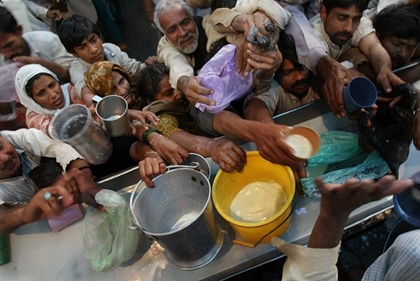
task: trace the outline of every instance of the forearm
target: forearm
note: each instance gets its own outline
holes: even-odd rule
[[[65,83],[70,82],[70,76],[69,69],[68,67],[64,67],[54,62],[42,59],[40,57],[38,63],[43,66],[47,68],[56,74],[61,82]]]
[[[1,205],[0,208],[0,234],[6,234],[11,233],[18,228],[26,223],[23,219],[23,210],[26,206],[23,204],[18,204],[11,206],[7,206]]]
[[[392,65],[391,58],[386,50],[381,44],[375,33],[371,33],[361,39],[359,43],[359,47],[361,51],[369,60],[375,73],[378,74],[384,70],[392,70]]]
[[[160,157],[159,155],[151,146],[140,141],[137,141],[131,146],[130,153],[131,158],[135,161],[140,161],[147,157],[155,157],[159,156]]]
[[[201,155],[205,157],[210,157],[212,153],[212,139],[206,137],[189,134],[188,132],[182,131],[177,131],[172,134],[169,139],[175,142],[190,153],[196,153]]]
[[[253,125],[257,123],[256,121],[245,120],[236,114],[228,111],[222,111],[222,112],[215,114],[213,121],[213,129],[229,138],[231,138],[243,141],[254,141],[254,135],[253,128],[256,128]]]
[[[265,103],[261,100],[257,98],[252,98],[246,106],[244,110],[244,118],[248,120],[261,121],[259,122],[270,123],[274,123],[273,119],[271,114]]]
[[[344,215],[337,217],[330,215],[321,213],[318,217],[313,229],[308,243],[308,247],[315,248],[334,248],[340,243],[342,236],[343,231],[345,226],[348,219],[348,215]]]

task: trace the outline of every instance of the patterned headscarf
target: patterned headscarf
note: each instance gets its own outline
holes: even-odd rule
[[[131,81],[130,77],[124,69],[120,66],[111,62],[105,61],[101,61],[93,64],[91,66],[84,74],[84,79],[85,83],[90,90],[95,94],[102,97],[113,94],[112,92],[113,88],[113,84],[112,71],[117,71],[130,83]]]

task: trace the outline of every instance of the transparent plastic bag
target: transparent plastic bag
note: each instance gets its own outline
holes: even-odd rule
[[[199,84],[207,88],[213,89],[213,93],[205,96],[216,101],[216,105],[211,106],[200,103],[196,103],[195,106],[203,112],[206,110],[212,113],[217,113],[228,107],[232,100],[233,101],[239,99],[251,92],[253,80],[251,72],[246,76],[237,72],[236,68],[235,53],[236,47],[232,44],[228,44],[219,50],[215,56],[203,66],[197,77]]]
[[[137,248],[141,233],[137,230],[130,229],[129,226],[133,225],[128,204],[124,198],[114,191],[104,189],[96,194],[95,199],[97,202],[105,207],[106,211],[102,212],[92,207],[88,207],[83,224],[83,232],[84,254],[90,261],[92,269],[99,271],[109,271],[114,269],[124,262],[130,259],[134,254]]]

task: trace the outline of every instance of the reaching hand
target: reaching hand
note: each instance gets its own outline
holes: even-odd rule
[[[225,138],[216,139],[211,141],[210,145],[211,149],[211,156],[213,160],[219,165],[220,169],[226,172],[232,172],[235,170],[239,172],[242,171],[246,163],[246,152],[239,146],[235,144],[231,141]]]
[[[135,120],[139,121],[144,129],[147,130],[148,128],[147,124],[148,124],[146,120],[148,120],[152,126],[156,127],[158,125],[159,119],[153,112],[147,111],[133,110],[129,110],[128,112],[130,121],[131,120]]]
[[[330,108],[333,112],[338,118],[346,116],[342,94],[344,87],[349,83],[352,78],[351,74],[348,70],[335,60],[327,56],[323,56],[319,61],[316,67],[317,75],[322,83],[322,89],[328,104]]]
[[[51,8],[47,10],[46,17],[49,19],[59,21],[63,18],[62,15],[62,13],[57,9]]]
[[[140,161],[138,166],[141,179],[143,180],[148,187],[154,187],[154,184],[152,180],[155,177],[166,172],[166,165],[163,160],[159,155],[158,153],[154,153],[154,155],[149,157],[144,158],[142,161]]]
[[[215,101],[205,97],[204,95],[207,95],[213,93],[213,90],[204,87],[199,84],[196,77],[190,77],[184,76],[178,79],[178,88],[186,97],[190,103],[194,105],[195,103],[199,102],[208,105],[215,105]]]
[[[169,139],[164,136],[157,133],[153,133],[148,137],[150,138],[149,142],[151,147],[166,161],[171,164],[174,165],[183,163],[189,156],[188,151],[183,148],[173,141]]]
[[[375,182],[372,180],[367,180],[349,179],[343,184],[324,184],[321,178],[316,178],[316,184],[322,196],[320,202],[323,213],[329,216],[339,218],[348,217],[351,212],[360,206],[369,202],[381,199],[386,196],[399,193],[412,186],[413,186],[413,181],[408,179],[402,180],[396,180],[394,176],[386,176]]]

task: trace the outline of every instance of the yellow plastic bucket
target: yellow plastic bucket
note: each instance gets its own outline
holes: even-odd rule
[[[227,221],[228,221],[236,233],[237,237],[233,242],[239,244],[250,247],[254,247],[260,243],[266,243],[270,242],[272,237],[276,236],[279,237],[288,229],[290,222],[290,217],[292,210],[291,206],[295,193],[295,181],[293,173],[290,167],[276,164],[270,162],[261,157],[257,151],[252,151],[247,153],[247,164],[242,172],[225,173],[220,169],[213,182],[212,193],[213,204],[220,215]],[[230,212],[231,202],[243,187],[255,181],[259,181],[268,182],[273,181],[279,184],[283,187],[287,197],[285,205],[273,216],[265,220],[257,222],[249,222],[237,221],[230,216]]]

